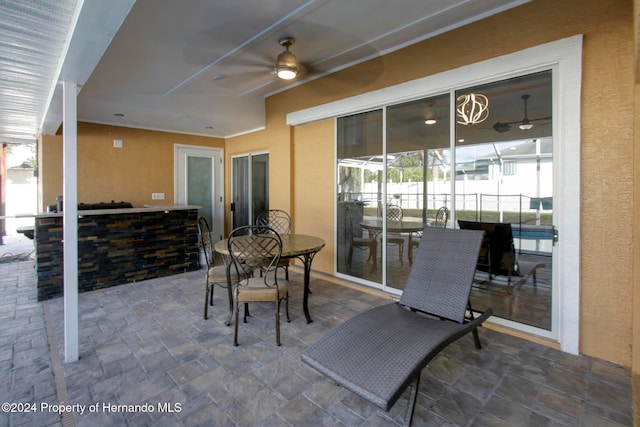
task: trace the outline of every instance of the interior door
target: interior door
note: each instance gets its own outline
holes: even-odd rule
[[[204,216],[211,227],[213,239],[222,239],[224,233],[223,200],[222,184],[223,180],[223,170],[221,161],[223,153],[221,149],[187,146],[176,146],[176,180],[175,203],[180,204],[200,205],[199,215]]]

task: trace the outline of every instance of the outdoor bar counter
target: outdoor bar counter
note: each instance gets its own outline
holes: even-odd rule
[[[187,205],[163,205],[134,208],[84,210],[78,211],[78,291],[83,292],[185,272],[199,269],[199,256],[197,219],[199,206]],[[38,301],[63,296],[63,213],[42,213],[35,216],[35,237]]]

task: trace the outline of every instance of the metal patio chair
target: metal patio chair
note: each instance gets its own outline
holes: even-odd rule
[[[279,308],[281,300],[285,300],[286,321],[290,322],[288,307],[288,294],[289,282],[284,279],[278,279],[277,274],[278,265],[282,251],[282,240],[276,231],[268,227],[255,225],[238,227],[232,231],[227,241],[229,254],[232,260],[232,269],[236,270],[237,274],[244,277],[233,286],[233,293],[235,318],[234,339],[234,345],[238,345],[239,310],[242,303],[245,307],[244,316],[244,323],[247,323],[248,303],[261,302],[273,302],[275,309],[276,343],[280,346],[280,319]]]

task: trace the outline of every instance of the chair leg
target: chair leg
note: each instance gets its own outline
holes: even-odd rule
[[[476,349],[480,350],[482,348],[477,328],[474,328],[472,332],[474,342]],[[476,318],[475,317],[473,313],[473,309],[471,305],[471,304],[470,300],[467,305],[467,309],[469,312],[469,320],[472,321]]]
[[[417,399],[419,386],[420,382],[420,372],[418,372],[416,378],[413,382],[414,386],[414,390],[411,394],[410,399],[408,403],[407,413],[405,419],[405,426],[411,426],[413,416]]]
[[[346,262],[346,266],[347,264],[350,268],[351,267],[352,261],[353,249],[353,245],[351,245],[349,249],[348,256]]]
[[[373,259],[371,270],[371,272],[375,272],[377,269],[377,241],[374,241],[374,244],[371,245],[369,249],[370,254],[368,258]]]
[[[288,291],[286,296],[285,303],[285,308],[287,320],[287,322],[290,322],[289,309],[289,298]]]
[[[212,306],[214,305],[214,290],[215,286],[214,284],[210,284],[210,291],[209,293],[210,297],[209,305]]]
[[[276,341],[278,346],[282,345],[281,344],[280,339],[280,334],[279,315],[279,304],[280,302],[279,297],[275,304],[276,311],[275,315],[276,329]]]
[[[204,309],[204,318],[205,320],[208,319],[208,308],[210,296],[209,297],[210,291],[210,284],[207,283],[206,286],[205,300]]]
[[[239,313],[239,303],[236,299],[235,309],[234,336],[234,346],[238,346],[238,333]]]

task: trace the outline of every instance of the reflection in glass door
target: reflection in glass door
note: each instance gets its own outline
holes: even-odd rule
[[[378,217],[382,196],[384,163],[382,153],[382,128],[383,122],[382,109],[338,119],[337,123],[338,145],[337,172],[337,231],[336,260],[337,272],[353,277],[377,283],[382,283],[382,273],[380,243],[379,237],[382,229]]]
[[[269,185],[268,177],[269,171],[269,157],[268,153],[262,153],[233,157],[232,160],[232,168],[231,172],[232,178],[231,190],[232,194],[232,202],[231,206],[232,216],[232,227],[235,228],[246,225],[252,224],[259,214],[264,211],[269,209],[268,189]]]
[[[473,95],[484,97],[489,102],[487,118],[479,117],[478,123],[469,123],[461,109],[470,108],[482,109],[482,105],[459,107],[456,119],[456,139],[454,176],[456,201],[454,215],[460,228],[476,228],[485,230],[485,243],[482,248],[471,298],[474,308],[481,310],[491,306],[496,317],[550,331],[552,330],[554,289],[552,282],[554,223],[552,107],[552,74],[550,70],[457,91],[456,98],[459,106]]]
[[[553,113],[552,70],[545,70],[495,82],[448,92],[337,119],[337,231],[336,260],[337,272],[393,293],[401,293],[410,271],[413,255],[419,246],[419,239],[425,227],[475,228],[484,230],[487,238],[479,259],[471,298],[474,308],[482,310],[491,305],[499,322],[522,329],[533,328],[544,337],[557,335],[557,286],[553,285],[554,245]]]
[[[430,226],[436,226],[436,217],[439,209],[443,207],[449,208],[450,195],[446,183],[451,174],[450,168],[444,167],[443,159],[434,154],[445,150],[450,144],[450,102],[447,94],[390,106],[387,110],[387,132],[386,215],[386,285],[401,291],[404,287],[412,264],[413,254],[418,248],[423,229]],[[440,221],[437,226],[446,226],[446,221]]]

